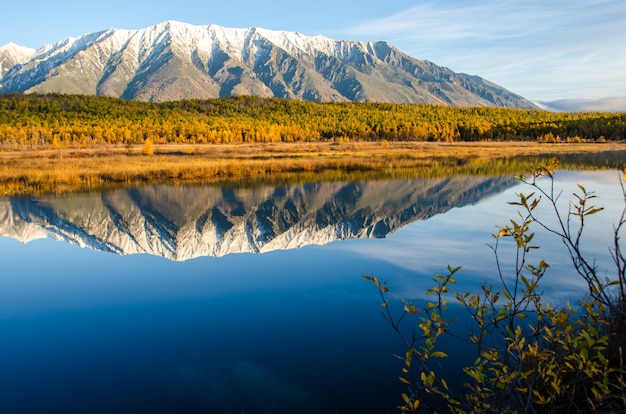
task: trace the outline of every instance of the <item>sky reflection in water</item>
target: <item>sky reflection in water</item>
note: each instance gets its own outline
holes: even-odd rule
[[[426,220],[415,221],[384,239],[357,239],[258,254],[243,253],[216,257],[201,257],[179,262],[145,254],[118,256],[44,239],[24,244],[9,238],[0,238],[3,265],[0,275],[0,367],[0,411],[16,413],[47,412],[81,413],[85,412],[340,413],[394,412],[403,388],[397,379],[401,365],[392,355],[403,351],[400,343],[379,315],[380,305],[374,288],[360,277],[371,273],[389,281],[396,297],[421,298],[435,272],[444,272],[447,264],[464,267],[458,277],[458,290],[470,289],[495,276],[490,234],[515,214],[515,209],[507,205],[523,187],[515,186],[475,203],[455,208]],[[563,172],[557,175],[567,197],[579,182],[601,195],[596,203],[608,209],[590,222],[587,249],[606,265],[611,228],[623,206],[616,171],[588,173]],[[544,284],[548,296],[564,300],[576,298],[582,285],[562,270],[568,263],[559,242],[539,235],[540,256],[553,266]]]

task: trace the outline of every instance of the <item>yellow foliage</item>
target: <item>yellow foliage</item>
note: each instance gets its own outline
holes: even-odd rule
[[[142,148],[142,153],[145,155],[151,156],[154,155],[154,144],[152,139],[151,138],[147,138],[144,143],[143,150]]]

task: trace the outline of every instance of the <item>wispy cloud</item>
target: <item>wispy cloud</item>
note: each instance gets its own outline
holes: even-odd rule
[[[622,97],[610,97],[598,99],[565,99],[548,102],[538,102],[546,109],[555,111],[576,112],[594,111],[607,112],[626,112],[626,96]]]
[[[347,30],[350,35],[369,40],[385,39],[419,59],[427,59],[459,71],[479,75],[502,85],[531,99],[544,100],[578,97],[596,97],[626,94],[626,3],[621,0],[572,1],[560,0],[546,2],[542,0],[490,0],[454,1],[429,1],[395,14],[361,24]]]

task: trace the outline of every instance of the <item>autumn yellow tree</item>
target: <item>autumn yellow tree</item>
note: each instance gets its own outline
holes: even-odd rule
[[[154,155],[154,145],[152,137],[148,137],[145,141],[143,146],[142,153],[145,155],[151,156]]]

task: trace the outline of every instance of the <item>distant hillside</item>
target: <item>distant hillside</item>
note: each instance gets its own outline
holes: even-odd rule
[[[192,98],[211,98],[247,95],[314,101],[340,101],[418,103],[461,106],[493,106],[523,108],[536,108],[534,104],[480,77],[457,73],[428,61],[414,58],[385,42],[358,42],[332,39],[322,36],[305,36],[297,33],[265,30],[260,28],[232,29],[214,25],[198,26],[170,21],[139,30],[112,29],[63,40],[35,51],[10,44],[0,48],[0,92],[87,94],[147,101],[168,101]]]

